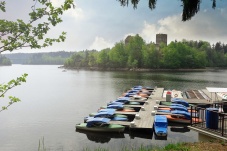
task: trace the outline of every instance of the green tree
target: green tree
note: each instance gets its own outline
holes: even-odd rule
[[[141,68],[142,66],[142,48],[145,44],[144,40],[137,34],[136,36],[131,36],[128,43],[126,45],[126,52],[128,55],[128,60],[127,62],[129,67],[137,68]]]
[[[109,53],[110,49],[108,48],[106,49],[104,49],[99,52],[97,58],[98,56],[97,60],[98,66],[101,67],[105,68],[108,67],[109,61]]]
[[[31,8],[31,12],[28,14],[29,18],[29,22],[26,22],[22,19],[18,19],[15,21],[11,21],[3,19],[0,19],[0,53],[7,51],[13,51],[24,47],[28,47],[32,49],[39,48],[47,47],[51,45],[56,42],[63,42],[66,37],[66,33],[62,32],[57,38],[50,38],[46,36],[51,28],[55,28],[56,25],[62,22],[62,20],[60,17],[63,13],[65,11],[73,7],[74,7],[73,0],[65,0],[63,4],[59,7],[54,7],[51,2],[52,1],[46,0],[33,0],[35,4]],[[0,97],[4,97],[6,92],[12,88],[21,84],[26,81],[27,74],[23,74],[22,76],[17,78],[16,80],[12,80],[6,84],[0,84]],[[9,101],[7,106],[2,106],[2,111],[6,109],[14,103],[19,101],[19,99],[15,97],[9,96]],[[2,13],[6,12],[6,1],[0,1],[0,12]]]
[[[11,63],[10,59],[9,59],[4,56],[3,57],[0,53],[0,67],[1,65],[6,66],[10,66],[11,64]]]
[[[128,58],[125,51],[125,45],[123,41],[120,42],[115,44],[115,46],[111,49],[109,53],[110,65],[115,68],[122,68],[126,67],[127,58]]]

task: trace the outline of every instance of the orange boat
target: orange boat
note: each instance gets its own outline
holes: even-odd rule
[[[172,111],[171,114],[167,114],[165,115],[167,118],[169,122],[174,122],[181,123],[190,124],[191,120],[193,121],[191,122],[202,122],[202,120],[198,118],[194,117],[191,117],[190,113],[184,111],[180,111],[176,110],[177,111]]]
[[[170,110],[168,111],[181,110],[183,111],[195,113],[197,111],[189,109],[185,108],[181,108],[175,107],[177,108],[173,107],[159,107],[158,110]]]

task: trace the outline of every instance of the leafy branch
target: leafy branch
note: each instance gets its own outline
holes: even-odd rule
[[[24,74],[16,79],[14,79],[10,81],[6,84],[0,84],[0,97],[3,98],[4,98],[6,93],[11,89],[17,86],[21,85],[21,83],[26,82],[26,77],[29,75],[25,73],[26,74]],[[20,99],[13,96],[9,96],[9,98],[8,105],[4,106],[3,105],[1,110],[0,108],[0,112],[2,112],[4,110],[8,109],[8,107],[9,107],[13,104],[20,101]]]
[[[30,8],[32,9],[29,15],[30,19],[27,23],[25,22],[21,19],[17,19],[17,21],[9,21],[4,19],[0,19],[0,53],[6,51],[11,51],[25,47],[29,47],[33,49],[38,48],[38,49],[50,46],[54,43],[57,42],[64,42],[66,38],[66,34],[67,33],[63,32],[56,38],[47,38],[45,37],[48,33],[51,28],[62,22],[62,19],[59,17],[64,14],[62,13],[67,10],[75,7],[74,3],[73,5],[73,0],[65,0],[63,4],[59,7],[54,7],[50,0],[34,0],[35,4]],[[5,1],[0,1],[0,9],[2,12],[6,12],[5,7]],[[39,4],[43,7],[36,8],[37,4]]]

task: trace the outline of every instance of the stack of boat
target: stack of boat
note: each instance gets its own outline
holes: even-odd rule
[[[189,103],[186,101],[178,98],[174,98],[170,101],[172,102],[160,102],[160,104],[157,109],[157,114],[163,115],[167,117],[168,121],[173,122],[181,123],[185,123],[189,124],[191,121],[196,121],[198,122],[202,120],[200,119],[199,119],[197,114],[198,114],[195,110],[191,110],[189,107]]]
[[[84,118],[84,123],[81,123],[76,125],[76,129],[92,131],[105,132],[123,132],[125,128],[123,125],[115,124],[111,124],[110,121],[129,121],[129,118],[125,115],[116,113],[117,111],[126,112],[136,112],[136,110],[132,107],[129,106],[132,105],[141,105],[141,102],[145,102],[151,93],[149,90],[150,88],[147,87],[145,88],[141,86],[136,86],[129,90],[120,97],[115,100],[110,102],[105,106],[100,107],[96,113],[92,113],[88,115],[90,116]],[[128,105],[127,107],[124,105]]]

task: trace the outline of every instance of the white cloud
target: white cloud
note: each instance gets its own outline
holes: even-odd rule
[[[83,19],[84,17],[84,13],[82,9],[80,8],[75,7],[77,8],[73,9],[67,10],[65,14],[70,17],[72,17],[76,19]]]
[[[146,42],[155,41],[155,35],[159,33],[164,33],[168,35],[168,44],[172,41],[177,40],[179,41],[183,39],[192,40],[201,40],[210,42],[211,44],[214,43],[221,41],[222,42],[227,43],[227,33],[226,29],[227,23],[227,18],[224,14],[223,9],[218,11],[218,13],[215,13],[207,11],[201,12],[195,15],[191,20],[184,22],[181,21],[181,16],[179,15],[170,16],[159,20],[157,23],[153,24],[149,24],[149,23],[145,21],[143,27],[143,28],[139,34],[141,35]]]
[[[65,14],[66,16],[75,18],[76,19],[82,19],[84,18],[84,14],[83,9],[78,7],[74,1],[75,8],[72,8],[66,11]],[[64,2],[64,0],[52,0],[52,2],[51,0],[52,4],[56,7],[60,7]]]
[[[104,38],[96,36],[94,41],[89,48],[89,50],[93,49],[100,50],[107,48],[112,48],[114,44],[105,40]]]

